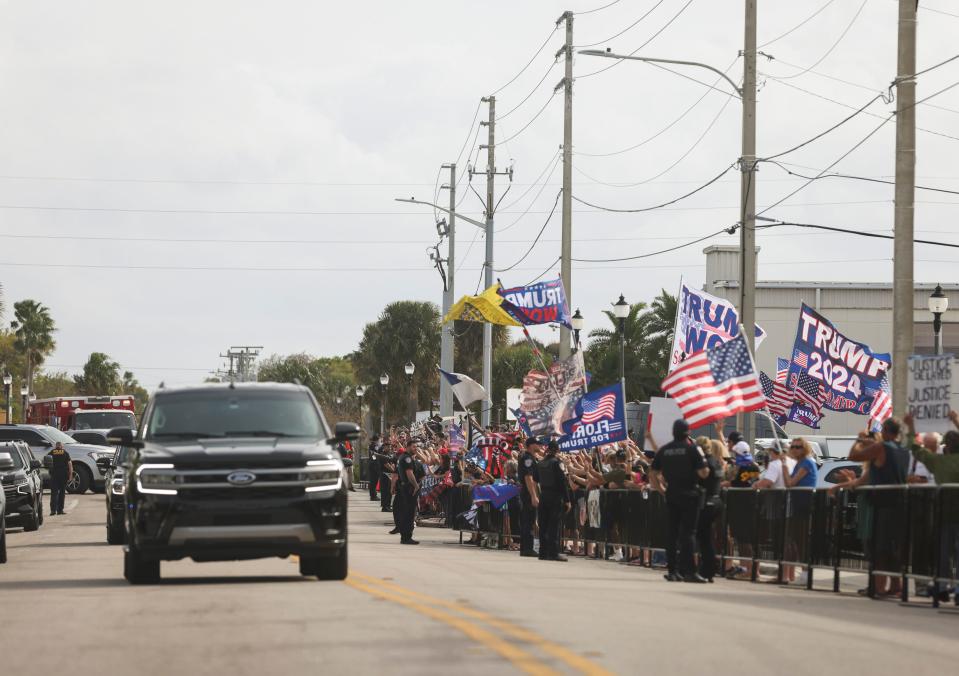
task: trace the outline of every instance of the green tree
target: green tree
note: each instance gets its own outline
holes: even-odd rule
[[[123,371],[121,387],[124,394],[128,394],[133,396],[135,403],[135,412],[138,414],[142,413],[149,399],[149,394],[147,390],[141,386],[131,371]]]
[[[531,347],[525,339],[495,351],[492,367],[493,390],[492,397],[494,407],[502,407],[506,399],[506,390],[510,388],[517,388],[522,387],[524,377],[531,369],[541,369],[539,361],[535,355]],[[549,357],[546,357],[546,363],[549,364]]]
[[[483,322],[454,321],[454,360],[456,372],[468,375],[478,382],[482,382]],[[497,325],[493,325],[492,337],[493,355],[508,345],[510,341],[510,327]]]
[[[428,408],[431,400],[438,392],[438,373],[435,368],[439,361],[440,331],[440,317],[438,309],[434,303],[415,301],[397,301],[386,306],[377,321],[366,325],[358,349],[351,358],[357,381],[367,387],[365,399],[373,411],[378,411],[381,401],[380,375],[386,373],[390,378],[385,405],[386,420],[405,422],[408,416],[411,389],[404,371],[405,364],[411,360],[415,367],[412,389],[418,409]]]
[[[27,299],[14,304],[15,319],[11,324],[15,337],[14,348],[24,356],[25,364],[25,380],[28,389],[32,392],[33,386],[34,371],[54,349],[56,345],[52,335],[56,330],[55,323],[51,316],[47,307],[36,301]]]
[[[274,355],[262,361],[258,369],[258,380],[273,382],[298,382],[309,388],[323,407],[328,417],[332,419],[356,418],[355,387],[352,365],[348,357],[317,357],[304,353],[286,356]]]
[[[83,368],[83,373],[73,377],[78,395],[108,395],[117,393],[121,386],[120,371],[120,366],[105,353],[93,352]]]
[[[64,371],[50,372],[50,373],[40,370],[35,374],[33,391],[38,399],[48,398],[60,396],[70,396],[76,394],[75,383],[73,378]]]

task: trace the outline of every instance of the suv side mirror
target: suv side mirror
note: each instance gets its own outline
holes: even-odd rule
[[[2,452],[4,453],[0,453],[0,470],[8,470],[14,468],[14,462],[11,454],[7,452]]]
[[[33,470],[38,470],[42,468],[41,462],[35,459],[34,459],[30,461],[30,469]]]
[[[110,430],[107,434],[107,442],[112,445],[121,446],[132,446],[134,441],[133,436],[133,430],[126,427],[118,427]]]
[[[347,422],[339,422],[335,424],[334,437],[330,440],[330,444],[333,444],[356,440],[360,437],[361,431],[358,424]]]

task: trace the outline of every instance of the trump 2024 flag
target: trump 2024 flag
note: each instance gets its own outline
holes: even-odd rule
[[[487,392],[479,383],[467,376],[462,374],[447,372],[441,369],[438,369],[443,377],[447,380],[450,385],[453,392],[457,399],[464,408],[477,401],[488,401],[489,399]]]
[[[662,383],[662,389],[676,401],[690,427],[695,428],[738,413],[763,409],[767,404],[760,382],[743,336],[739,336],[714,348],[699,353],[689,358],[673,371]]]

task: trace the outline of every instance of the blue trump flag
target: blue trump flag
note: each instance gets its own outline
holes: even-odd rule
[[[474,502],[489,501],[494,508],[501,509],[510,499],[520,494],[520,486],[511,484],[494,484],[492,485],[478,485],[473,488],[472,495]]]
[[[862,415],[869,415],[876,394],[881,388],[881,383],[891,364],[891,356],[887,353],[874,353],[867,345],[847,338],[829,320],[812,308],[802,304],[793,353],[789,365],[787,388],[794,390],[803,375],[822,384],[822,407],[836,411],[846,411]]]
[[[571,320],[562,279],[558,279],[540,282],[526,286],[500,289],[498,293],[503,297],[504,301],[501,307],[515,319],[524,325],[534,325],[556,323],[571,328]]]
[[[516,419],[517,425],[523,434],[528,437],[533,436],[526,414],[520,409],[509,408]]]
[[[621,382],[584,395],[576,405],[576,416],[563,423],[564,435],[557,440],[561,451],[574,451],[625,440],[627,435],[625,408],[625,398]]]

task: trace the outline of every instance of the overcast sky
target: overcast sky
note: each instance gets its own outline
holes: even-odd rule
[[[482,171],[487,159],[473,144],[478,99],[512,79],[546,39],[562,10],[587,11],[610,1],[366,2],[322,3],[303,0],[154,2],[0,2],[0,271],[10,318],[14,301],[30,297],[49,305],[59,329],[50,367],[75,372],[93,350],[106,352],[147,384],[196,382],[221,364],[218,354],[234,344],[263,345],[265,354],[305,351],[318,355],[347,354],[386,303],[400,299],[441,301],[441,283],[425,252],[436,239],[432,211],[392,201],[396,197],[432,198],[440,163],[471,157]],[[574,107],[574,195],[596,204],[624,208],[655,205],[681,195],[716,175],[740,155],[740,106],[718,82],[716,90],[641,63],[628,62],[592,76],[613,61],[577,55]],[[888,87],[895,74],[897,3],[893,0],[760,1],[759,43],[767,43],[829,5],[806,25],[762,48],[760,71],[758,154],[781,153],[838,122]],[[497,213],[496,268],[512,264],[528,249],[555,201],[563,169],[554,162],[562,140],[562,96],[549,97],[563,74],[560,63],[546,73],[563,38],[559,30],[521,76],[497,95],[498,139],[516,137],[497,147],[497,169],[514,168],[514,183]],[[648,56],[703,61],[742,77],[742,0],[623,0],[607,9],[575,17],[575,42],[630,53],[679,16],[638,53]],[[574,258],[609,258],[658,251],[716,231],[738,221],[739,175],[731,170],[721,181],[670,208],[634,215],[602,212],[577,204],[574,210]],[[892,281],[891,242],[783,229],[761,233],[760,279]],[[651,299],[661,287],[675,293],[680,274],[701,285],[706,244],[736,244],[736,237],[724,235],[702,244],[635,262],[574,264],[573,301],[594,328],[601,309],[622,292],[632,302]],[[892,186],[829,178],[811,185],[766,215],[829,225],[892,232]],[[918,107],[918,175],[922,184],[959,190],[959,86]],[[856,118],[817,142],[781,158],[813,173],[830,165],[878,125],[895,106],[878,100]],[[919,69],[955,55],[959,9],[945,0],[928,0],[919,14]],[[918,191],[916,236],[958,242],[959,196]],[[834,170],[876,178],[894,174],[894,121],[837,165]],[[560,220],[558,210],[532,254],[502,281],[520,285],[543,272],[559,255]],[[457,294],[476,291],[484,245],[474,227],[459,223]],[[916,246],[917,281],[955,281],[955,256],[948,249]],[[757,176],[758,205],[769,205],[804,183],[767,163]],[[958,60],[919,78],[920,99],[959,81]],[[480,218],[482,206],[464,178],[459,185],[463,211]],[[682,71],[708,84],[716,78],[705,70]],[[653,140],[621,154],[596,157],[635,146],[676,122]],[[477,176],[473,186],[485,195],[485,178]]]

